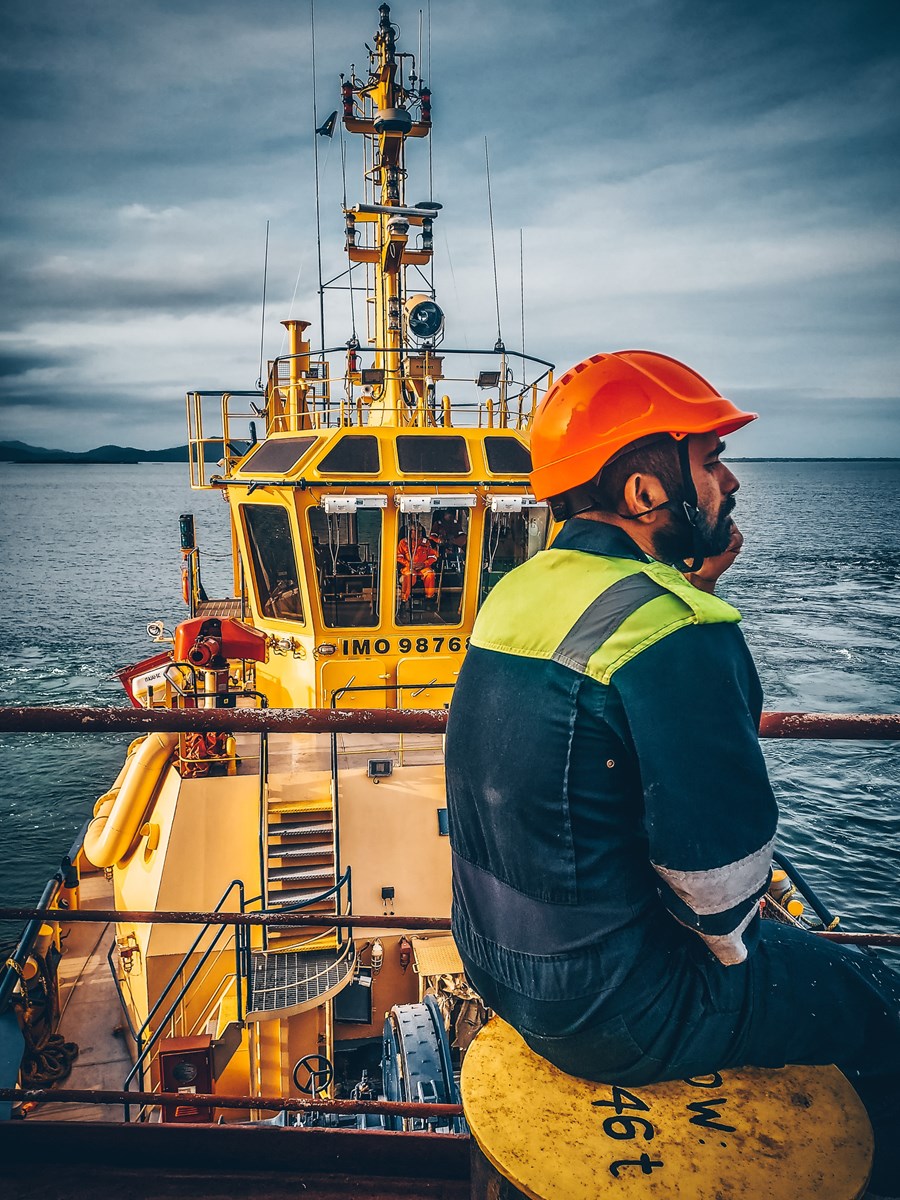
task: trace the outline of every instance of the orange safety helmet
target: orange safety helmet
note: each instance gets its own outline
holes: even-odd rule
[[[758,414],[740,410],[692,369],[670,357],[650,351],[630,350],[592,356],[574,366],[558,379],[539,405],[533,420],[530,442],[533,465],[531,484],[536,499],[554,497],[596,478],[603,467],[633,442],[656,435],[669,434],[678,441],[691,434],[714,432],[724,436],[757,418]]]

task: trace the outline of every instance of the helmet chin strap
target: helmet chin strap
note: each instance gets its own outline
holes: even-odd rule
[[[690,560],[685,560],[684,566],[689,573],[697,572],[703,564],[705,550],[698,526],[699,516],[698,498],[691,468],[689,449],[689,437],[685,436],[677,442],[679,462],[681,468],[684,512],[692,531],[692,547]]]

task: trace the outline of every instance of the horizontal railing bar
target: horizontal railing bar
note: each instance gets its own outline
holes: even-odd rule
[[[253,477],[239,479],[234,476],[210,475],[210,482],[226,481],[230,486],[276,488],[281,487],[305,490],[314,488],[318,490],[330,488],[346,489],[348,485],[347,479],[321,480],[309,480],[304,477],[278,480]],[[439,487],[448,485],[447,477],[428,479],[423,478],[392,480],[379,479],[367,485],[381,490],[388,488],[407,487],[413,485],[417,487]],[[524,488],[528,486],[528,479],[505,480],[493,479],[465,481],[465,486],[470,489],[477,487],[496,489],[509,488]]]
[[[840,714],[797,712],[764,712],[761,717],[759,733],[761,738],[826,739],[842,740],[900,740],[900,714]]]
[[[0,732],[132,732],[151,731],[186,732],[211,729],[224,732],[313,733],[415,733],[444,732],[448,713],[443,709],[264,709],[163,709],[45,706],[41,707],[0,707]],[[859,740],[900,740],[900,714],[841,714],[794,712],[764,712],[760,722],[760,737],[768,738]]]
[[[0,921],[41,919],[50,922],[77,923],[192,924],[262,926],[273,928],[331,925],[346,927],[368,927],[439,931],[450,931],[450,918],[376,915],[342,915],[335,912],[326,913],[276,912],[155,911],[5,907],[0,909]]]
[[[839,943],[864,946],[891,947],[900,947],[900,933],[868,932],[849,932],[833,930],[813,931],[816,936]]]
[[[269,928],[330,925],[432,931],[450,931],[450,918],[437,917],[387,916],[382,914],[362,915],[340,915],[336,913],[263,912],[169,911],[103,910],[95,909],[73,910],[39,908],[9,907],[0,909],[0,920],[38,920],[66,923],[202,924],[217,925],[264,925]],[[878,946],[900,946],[900,933],[872,932],[813,931],[813,935],[829,940],[851,944]]]
[[[378,1100],[339,1100],[202,1094],[73,1089],[24,1089],[0,1088],[0,1101],[33,1102],[192,1106],[203,1108],[286,1110],[295,1112],[310,1111],[329,1113],[362,1114],[371,1113],[402,1117],[432,1118],[462,1116],[462,1105]]]
[[[300,733],[443,732],[446,724],[445,710],[349,709],[163,709],[44,706],[0,708],[0,732],[137,732],[148,731],[187,732],[212,729],[232,733]]]

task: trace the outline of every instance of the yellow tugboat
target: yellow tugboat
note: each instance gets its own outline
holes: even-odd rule
[[[343,210],[347,265],[342,284],[365,298],[367,333],[330,348],[314,344],[307,320],[284,320],[290,351],[271,363],[261,392],[189,392],[187,409],[192,487],[218,490],[230,506],[235,594],[220,600],[205,596],[192,516],[180,522],[188,618],[171,633],[151,625],[160,653],[120,674],[136,709],[190,715],[214,710],[222,721],[188,733],[157,730],[133,743],[117,780],[99,800],[73,861],[68,901],[125,913],[292,913],[297,924],[241,926],[167,924],[118,916],[109,953],[130,1054],[117,1082],[107,1070],[100,1082],[118,1089],[185,1094],[184,1104],[135,1104],[127,1114],[134,1121],[238,1123],[272,1116],[251,1106],[199,1109],[190,1095],[357,1097],[444,1103],[458,1100],[445,1020],[467,1014],[455,1040],[464,1045],[478,1027],[449,929],[450,865],[440,733],[230,734],[225,719],[257,710],[441,710],[447,707],[478,606],[500,577],[546,545],[550,511],[528,493],[527,428],[535,406],[552,380],[552,364],[497,345],[482,352],[461,351],[444,342],[444,315],[428,282],[440,203],[407,201],[406,140],[431,134],[431,94],[411,53],[399,51],[388,5],[382,5],[366,73],[341,77],[343,128],[362,139],[365,198]],[[83,985],[73,992],[61,1035],[76,1042]],[[386,917],[389,928],[336,922],[360,913]],[[459,1130],[459,1118],[443,1117],[429,1127]],[[400,1128],[402,1120],[375,1116],[368,1124]]]

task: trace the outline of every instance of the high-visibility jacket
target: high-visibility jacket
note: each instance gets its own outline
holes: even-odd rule
[[[501,580],[479,613],[451,705],[447,734],[446,767],[453,865],[453,931],[465,963],[539,1006],[545,1033],[552,1033],[554,1011],[567,1030],[635,996],[660,987],[685,941],[727,964],[742,961],[767,880],[778,812],[758,742],[761,688],[732,605],[692,587],[676,569],[647,559],[626,534],[615,526],[578,518],[568,521],[553,545]]]
[[[398,542],[397,560],[401,567],[415,573],[434,566],[439,556],[437,549],[426,540],[413,537],[411,546],[408,538],[403,538]]]

